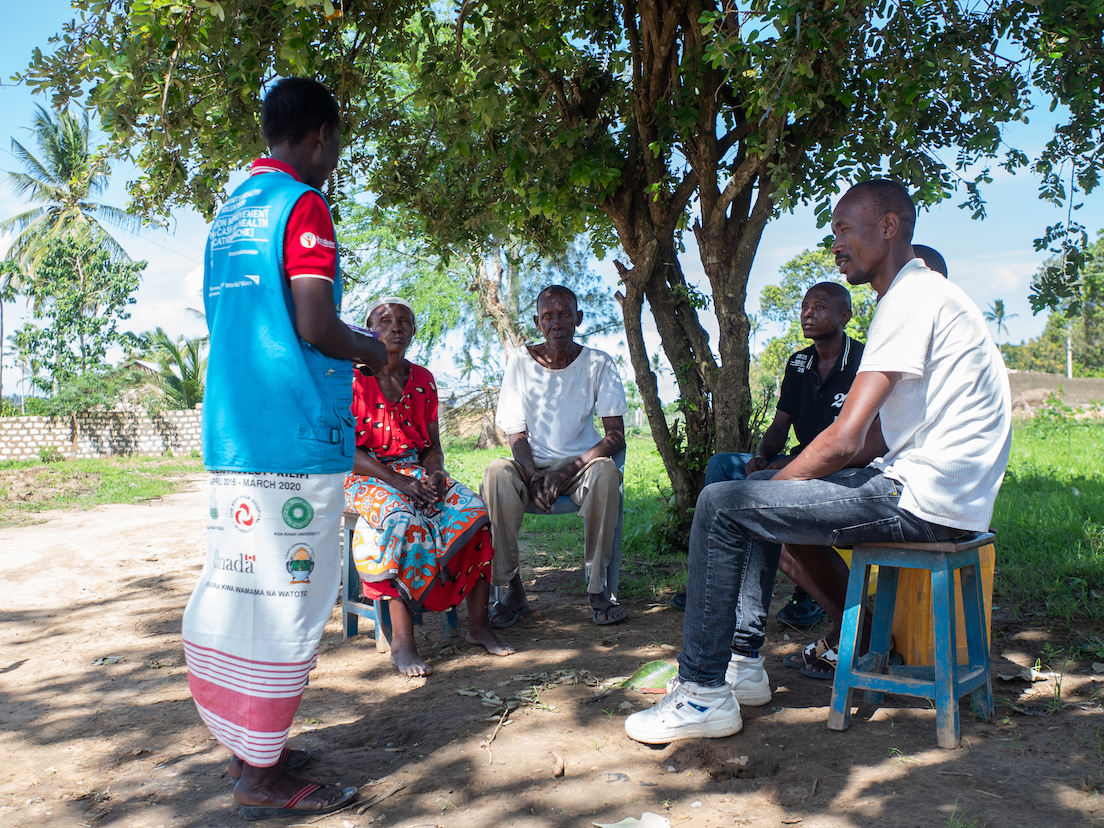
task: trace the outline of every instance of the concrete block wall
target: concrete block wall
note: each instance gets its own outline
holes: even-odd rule
[[[41,447],[57,447],[67,459],[139,455],[162,455],[167,451],[179,456],[201,451],[200,423],[201,410],[172,410],[153,414],[114,411],[86,413],[54,418],[41,416],[0,418],[0,460],[35,459]]]

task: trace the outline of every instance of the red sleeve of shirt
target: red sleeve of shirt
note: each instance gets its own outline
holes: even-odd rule
[[[418,430],[428,441],[428,425],[438,421],[438,396],[434,377],[425,367],[412,363],[412,369],[410,386],[412,390],[412,417]]]
[[[324,199],[316,192],[308,192],[301,197],[294,206],[289,216],[285,231],[284,244],[285,273],[289,283],[297,277],[308,275],[324,277],[332,283],[336,274],[337,253],[333,221]]]

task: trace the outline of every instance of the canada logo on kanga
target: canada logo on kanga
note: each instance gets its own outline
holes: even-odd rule
[[[288,550],[286,566],[289,573],[292,577],[291,584],[306,584],[310,583],[309,577],[315,566],[313,550],[308,544],[296,544]]]
[[[260,509],[256,501],[248,497],[239,497],[232,502],[231,513],[234,525],[237,530],[247,533],[251,532],[261,517]]]

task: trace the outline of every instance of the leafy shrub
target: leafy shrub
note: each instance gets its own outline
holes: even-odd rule
[[[65,461],[65,458],[58,446],[41,446],[38,450],[38,456],[40,461],[44,463],[55,463]]]

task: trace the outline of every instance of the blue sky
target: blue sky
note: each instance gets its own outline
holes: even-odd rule
[[[997,170],[986,190],[988,218],[975,222],[951,200],[919,215],[915,240],[940,249],[948,263],[951,276],[983,310],[1002,298],[1009,313],[1018,315],[1008,321],[1008,340],[1015,342],[1040,334],[1046,317],[1032,315],[1028,298],[1030,281],[1045,256],[1034,251],[1032,242],[1047,226],[1065,218],[1065,212],[1049,208],[1037,199],[1038,180],[1027,174],[1011,176]],[[201,263],[207,225],[196,213],[182,211],[176,214],[168,232],[154,229],[138,235],[116,234],[131,256],[149,262],[129,326],[137,332],[161,325],[171,334],[197,335],[204,326],[184,312],[187,307],[200,307]],[[35,103],[49,101],[9,81],[10,76],[24,68],[34,47],[46,48],[47,40],[72,16],[68,0],[40,0],[34,3],[9,4],[0,33],[0,114],[8,130],[0,135],[0,171],[18,170],[18,163],[10,151],[10,138],[26,143]],[[779,267],[802,250],[816,246],[827,232],[817,228],[812,208],[801,208],[772,222],[764,233],[748,287],[748,311],[756,312],[761,288],[776,281]],[[1044,108],[1033,113],[1031,125],[1015,125],[1006,133],[1006,141],[1032,155],[1045,143],[1054,123]],[[1089,197],[1075,216],[1093,232],[1104,227],[1104,190]],[[104,200],[120,207],[126,206],[125,182],[137,174],[133,167],[118,165]],[[691,233],[687,233],[688,250],[681,260],[689,278],[706,287]],[[27,209],[4,184],[0,184],[0,219]],[[20,305],[5,307],[5,330],[14,330],[26,312]],[[444,375],[453,369],[446,343],[439,358],[430,361],[431,368]],[[617,280],[611,260],[593,263],[612,288]],[[616,337],[598,344],[608,350],[625,352]],[[646,333],[651,351],[659,349],[654,327]],[[758,337],[759,348],[773,332],[768,329]],[[706,314],[706,324],[715,337],[716,323]],[[664,397],[672,396],[667,381]]]

